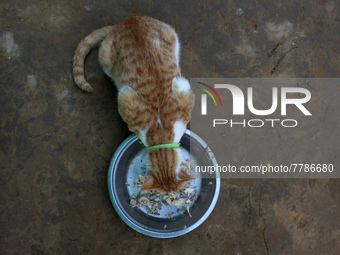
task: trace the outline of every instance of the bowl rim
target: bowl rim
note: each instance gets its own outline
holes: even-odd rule
[[[113,168],[119,155],[124,147],[134,140],[137,137],[136,134],[132,134],[124,140],[119,146],[115,152],[110,162],[107,181],[111,203],[112,203],[115,210],[122,220],[129,226],[136,231],[143,234],[151,237],[162,238],[171,238],[180,236],[190,232],[196,228],[200,225],[206,220],[213,210],[217,202],[219,196],[220,188],[220,176],[219,172],[215,172],[215,176],[214,177],[216,180],[215,190],[213,198],[207,210],[201,218],[189,227],[179,230],[171,232],[162,233],[143,228],[136,224],[127,217],[126,216],[119,206],[115,198],[114,193],[113,181],[114,168]],[[190,140],[192,138],[198,141],[206,149],[207,145],[200,137],[190,130],[186,129],[184,133],[190,136]],[[214,156],[211,160],[215,166],[217,166],[217,162]]]

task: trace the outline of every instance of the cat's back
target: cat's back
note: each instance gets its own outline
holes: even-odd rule
[[[125,20],[117,24],[115,29],[117,41],[129,41],[132,43],[140,44],[138,45],[141,46],[146,43],[147,44],[160,40],[162,40],[169,46],[175,42],[176,38],[176,34],[173,28],[167,24],[159,20],[146,16],[137,16]],[[152,46],[151,44],[146,46]]]
[[[143,16],[141,17],[134,17],[123,21],[115,26],[111,34],[102,43],[100,51],[100,60],[104,69],[114,80],[118,88],[128,84],[133,88],[139,90],[147,85],[148,89],[156,89],[160,87],[171,87],[171,82],[174,77],[180,76],[180,70],[178,65],[179,59],[179,45],[176,33],[172,27],[158,20]]]

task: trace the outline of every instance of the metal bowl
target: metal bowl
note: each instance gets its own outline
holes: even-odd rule
[[[198,199],[194,202],[189,204],[190,208],[189,212],[178,213],[176,207],[164,206],[158,215],[148,213],[146,209],[138,207],[131,208],[129,198],[133,194],[137,195],[141,189],[134,187],[133,183],[139,174],[146,175],[146,149],[137,136],[133,134],[126,139],[118,148],[111,161],[108,174],[108,185],[110,197],[115,210],[125,223],[135,230],[146,235],[159,238],[167,238],[176,237],[187,233],[198,227],[211,213],[217,201],[220,189],[220,181],[218,172],[211,175],[211,178],[203,178],[199,172],[195,174],[196,179],[192,180],[190,184],[191,188],[196,188],[198,195]],[[186,130],[180,142],[183,156],[186,159],[190,158],[192,166],[217,166],[216,160],[204,141],[190,130]]]

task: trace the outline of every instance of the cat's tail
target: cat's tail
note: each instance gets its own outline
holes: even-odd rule
[[[94,31],[87,36],[81,41],[77,47],[73,60],[73,74],[74,80],[78,87],[85,91],[90,92],[94,91],[93,90],[93,89],[89,83],[85,80],[84,71],[84,62],[86,57],[92,48],[106,38],[108,34],[112,31],[114,26],[107,26],[100,29]]]

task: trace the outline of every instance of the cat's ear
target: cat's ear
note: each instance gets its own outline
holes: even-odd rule
[[[178,190],[182,189],[188,182],[189,181],[194,178],[188,174],[184,168],[180,168],[182,169],[178,172],[177,177],[178,178],[177,189]]]
[[[180,180],[183,181],[187,181],[193,179],[182,167],[181,169],[177,175]]]
[[[142,191],[153,189],[156,187],[154,187],[155,185],[155,181],[153,177],[149,175],[145,178],[147,179],[145,181],[141,188],[141,192]]]

